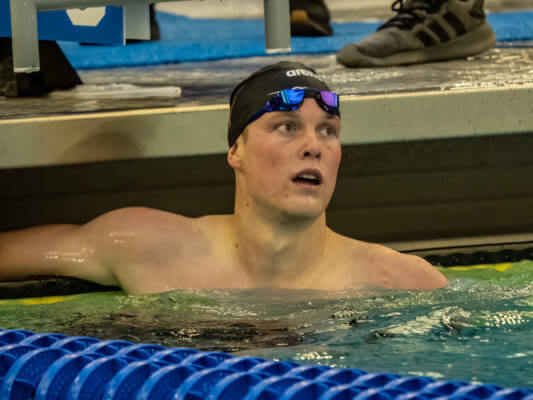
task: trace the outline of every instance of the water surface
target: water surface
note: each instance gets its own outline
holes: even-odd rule
[[[450,280],[450,286],[433,291],[384,290],[377,288],[351,288],[338,292],[277,290],[271,289],[214,291],[176,291],[154,295],[130,296],[120,292],[98,293],[57,298],[0,301],[0,328],[27,329],[38,332],[58,332],[70,335],[83,335],[106,339],[123,339],[135,342],[149,342],[171,347],[193,347],[202,350],[219,350],[241,355],[253,355],[270,359],[291,360],[304,364],[322,364],[336,367],[357,368],[372,372],[392,372],[407,375],[424,375],[442,379],[456,379],[498,384],[508,387],[533,387],[533,348],[531,331],[533,312],[533,260],[516,263],[490,266],[446,268],[442,270]]]

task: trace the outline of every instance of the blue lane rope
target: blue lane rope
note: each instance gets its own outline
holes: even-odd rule
[[[101,341],[91,337],[70,337],[60,334],[35,333],[24,330],[0,330],[0,400],[202,400],[206,399],[219,400],[349,400],[428,400],[437,399],[466,400],[533,400],[533,389],[521,388],[503,388],[496,385],[454,381],[437,380],[427,377],[413,377],[387,373],[369,373],[355,369],[340,369],[327,366],[302,366],[294,362],[270,361],[256,357],[237,357],[221,352],[204,352],[192,349],[164,347],[152,344],[135,344],[120,340]]]

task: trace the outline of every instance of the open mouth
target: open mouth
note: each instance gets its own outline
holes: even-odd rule
[[[291,180],[296,183],[314,186],[317,186],[321,184],[321,178],[319,174],[313,173],[301,173]]]

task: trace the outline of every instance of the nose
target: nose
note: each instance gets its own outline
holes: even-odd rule
[[[321,159],[321,144],[316,134],[313,129],[309,128],[305,130],[303,137],[303,142],[302,146],[301,151],[302,158],[309,158],[314,159],[312,158]]]

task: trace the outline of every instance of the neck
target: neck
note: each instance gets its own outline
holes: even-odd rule
[[[291,218],[271,210],[267,212],[258,212],[250,207],[236,207],[233,217],[232,229],[235,241],[235,245],[238,261],[246,271],[251,279],[260,286],[268,286],[289,287],[296,284],[301,278],[321,265],[327,245],[328,229],[325,223],[325,213],[316,218],[308,219]]]

